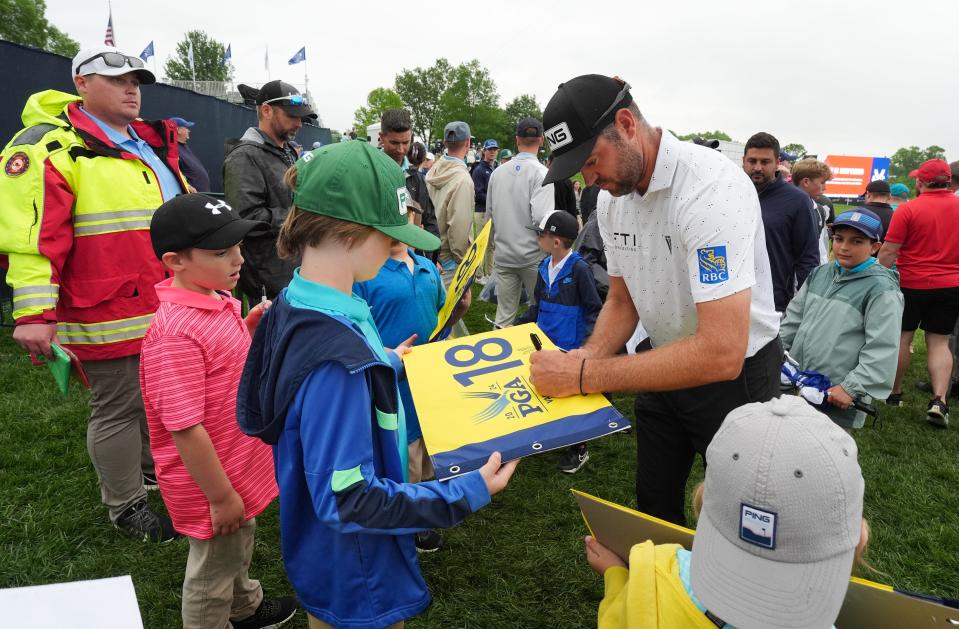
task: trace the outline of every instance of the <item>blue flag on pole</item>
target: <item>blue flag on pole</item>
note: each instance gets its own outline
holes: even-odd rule
[[[139,56],[144,62],[147,62],[149,58],[155,55],[154,48],[154,41],[151,41],[142,51]]]
[[[222,60],[222,64],[225,65],[231,61],[232,57],[231,48],[231,44],[228,44],[223,56]]]
[[[289,65],[294,65],[305,60],[306,58],[305,47],[304,45],[288,62]]]

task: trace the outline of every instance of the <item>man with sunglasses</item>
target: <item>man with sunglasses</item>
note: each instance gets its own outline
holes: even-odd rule
[[[139,384],[139,354],[142,339],[159,304],[153,286],[166,276],[153,252],[148,228],[158,205],[187,190],[179,169],[175,125],[169,121],[140,121],[141,85],[156,82],[141,60],[106,45],[81,51],[72,62],[73,81],[79,96],[52,90],[36,93],[28,99],[22,117],[27,127],[18,133],[0,155],[0,255],[8,267],[7,280],[14,292],[15,341],[26,351],[52,359],[54,342],[69,349],[81,360],[91,384],[91,413],[87,430],[87,448],[100,482],[101,498],[115,527],[134,538],[167,543],[177,536],[168,516],[155,513],[147,506],[146,489],[157,487]]]
[[[766,401],[777,395],[782,355],[758,195],[748,177],[732,161],[712,149],[677,140],[671,133],[646,122],[623,80],[587,74],[561,84],[544,111],[545,134],[554,158],[543,185],[581,172],[587,185],[598,184],[602,189],[596,211],[608,262],[609,293],[593,332],[583,348],[567,353],[535,352],[531,358],[531,381],[544,396],[564,396],[595,392],[636,392],[637,475],[636,488],[638,509],[669,521],[684,524],[684,488],[696,453],[702,455],[728,412],[746,403]],[[653,350],[631,355],[616,355],[641,321],[650,336]]]
[[[259,302],[264,290],[271,300],[287,285],[297,264],[279,258],[275,246],[277,236],[292,203],[292,191],[283,182],[284,174],[299,158],[292,142],[306,119],[318,118],[296,87],[275,79],[263,85],[255,97],[258,125],[249,128],[239,140],[228,141],[223,170],[225,199],[243,218],[265,222],[267,227],[255,229],[248,234],[241,246],[245,261],[238,286],[251,302]]]

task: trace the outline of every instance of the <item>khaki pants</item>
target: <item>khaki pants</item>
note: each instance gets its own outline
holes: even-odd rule
[[[434,472],[430,458],[422,438],[421,437],[408,445],[408,482],[412,483],[416,483],[434,478]]]
[[[479,269],[478,275],[481,277],[489,277],[492,273],[494,249],[493,237],[490,237],[487,242],[484,260]],[[473,227],[473,239],[476,240],[489,219],[489,215],[484,212],[474,212]]]
[[[522,289],[525,285],[530,307],[535,304],[534,292],[538,273],[538,265],[521,268],[510,268],[496,265],[493,272],[497,301],[497,306],[494,324],[498,328],[502,328],[512,324],[517,314],[522,294]]]
[[[309,629],[334,629],[333,626],[326,623],[316,618],[311,615],[307,614],[308,618],[308,625]],[[403,629],[405,622],[402,621],[385,628],[386,629]]]
[[[102,503],[108,508],[111,521],[115,522],[125,509],[146,498],[143,480],[143,473],[154,474],[154,468],[149,442],[149,434],[139,384],[139,355],[115,359],[83,362],[91,385],[90,414],[87,430],[87,450],[100,482]]]
[[[253,615],[262,602],[263,594],[259,581],[249,579],[248,572],[254,546],[255,518],[251,518],[235,532],[229,535],[221,535],[205,540],[188,538],[190,546],[182,591],[182,616],[184,629],[231,629],[230,619],[243,620]]]

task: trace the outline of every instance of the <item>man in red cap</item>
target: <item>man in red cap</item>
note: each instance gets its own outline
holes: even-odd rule
[[[900,276],[900,283],[905,302],[903,315],[898,367],[892,393],[886,403],[897,407],[902,404],[902,380],[910,361],[909,347],[918,326],[924,330],[928,354],[928,364],[933,396],[928,405],[926,420],[937,427],[948,427],[948,407],[945,401],[953,365],[953,358],[948,342],[959,318],[959,241],[953,237],[953,227],[959,219],[959,200],[950,189],[952,176],[949,165],[942,159],[931,159],[909,174],[917,180],[918,197],[897,207],[879,256],[880,263],[890,268],[896,263]]]

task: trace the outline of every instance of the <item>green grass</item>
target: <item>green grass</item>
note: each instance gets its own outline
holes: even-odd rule
[[[10,328],[0,329],[0,415],[3,419],[0,458],[0,588],[132,574],[146,628],[179,627],[180,591],[188,547],[184,541],[161,547],[127,540],[109,527],[85,448],[86,394],[74,383],[66,401],[56,393],[46,368],[32,366],[10,339]],[[603,586],[601,579],[589,570],[582,556],[583,521],[568,490],[572,487],[627,505],[633,505],[634,444],[632,435],[617,434],[591,443],[591,461],[572,478],[555,470],[557,452],[523,460],[510,486],[491,505],[446,534],[450,548],[421,558],[423,572],[435,599],[430,610],[407,624],[413,629],[461,627],[581,627],[593,625]],[[907,405],[901,409],[882,408],[884,428],[856,431],[866,485],[866,515],[873,525],[873,540],[868,557],[881,574],[863,575],[901,588],[949,596],[959,596],[959,431],[935,431],[922,420],[926,398],[912,387],[915,380],[924,378],[925,352],[920,335],[905,388]],[[260,519],[251,573],[262,581],[269,595],[291,594],[279,553],[277,509],[275,504]],[[482,315],[492,315],[492,306],[476,300],[466,322],[473,333],[489,329]],[[631,397],[621,395],[614,400],[622,412],[632,418]],[[702,479],[702,467],[697,463],[689,485]],[[305,616],[299,613],[293,627],[306,627]],[[159,496],[150,498],[160,508]]]

